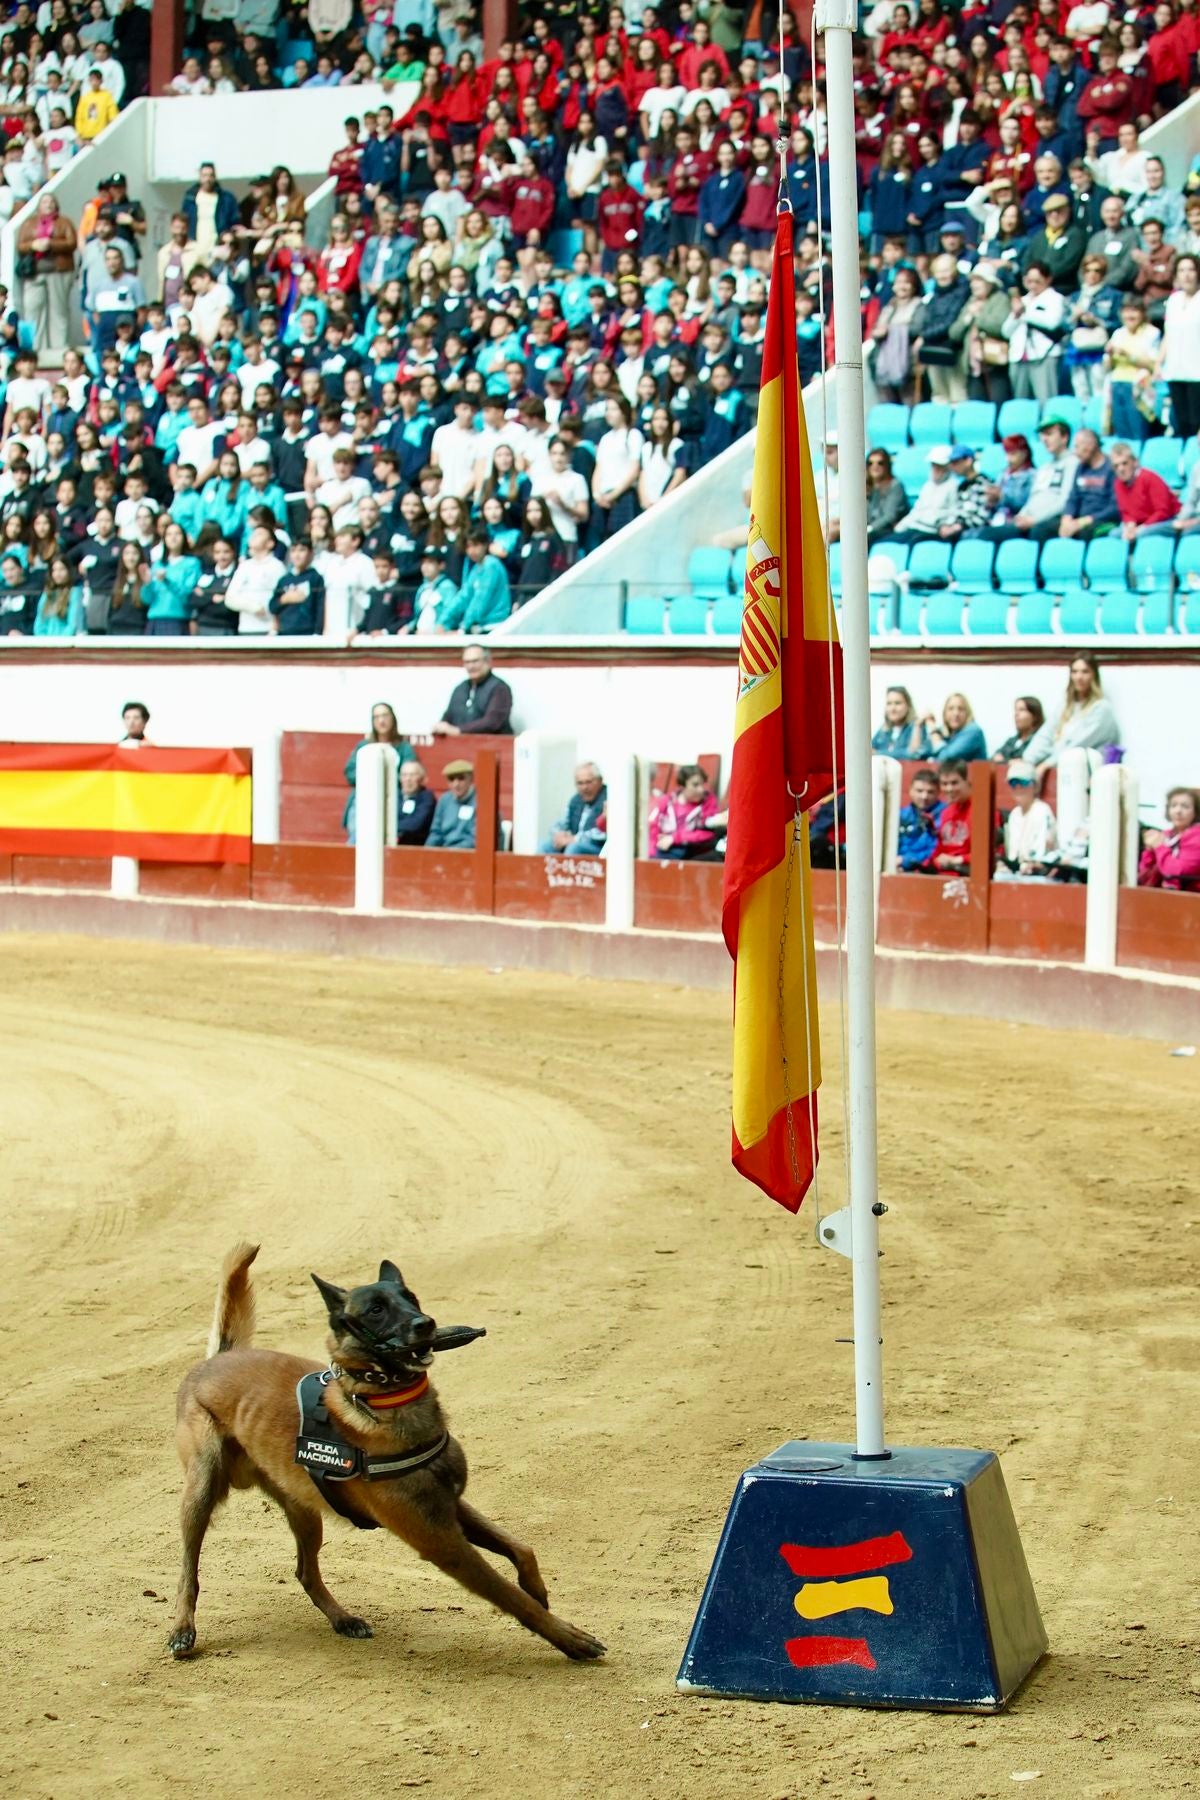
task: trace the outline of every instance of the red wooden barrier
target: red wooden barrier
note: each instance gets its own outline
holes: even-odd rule
[[[606,863],[599,857],[521,856],[506,854],[495,858],[495,916],[532,920],[552,919],[557,923],[603,925],[605,919]]]
[[[346,843],[342,819],[350,790],[344,775],[346,761],[362,737],[352,733],[284,732],[281,747],[280,835],[283,842]],[[428,773],[429,786],[438,793],[445,791],[444,767],[447,761],[466,757],[474,762],[484,750],[496,755],[499,767],[499,800],[501,816],[511,819],[514,741],[512,736],[468,734],[449,738],[410,739]]]
[[[1119,966],[1154,969],[1196,977],[1200,975],[1200,895],[1154,889],[1122,888],[1119,893],[1117,959]]]

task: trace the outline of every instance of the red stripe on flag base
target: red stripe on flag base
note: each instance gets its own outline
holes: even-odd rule
[[[911,1560],[913,1553],[902,1533],[898,1531],[887,1535],[831,1547],[821,1547],[786,1543],[781,1545],[779,1552],[793,1574],[803,1578],[833,1578],[857,1574]]]
[[[797,1667],[825,1667],[838,1664],[853,1664],[869,1670],[875,1670],[877,1665],[865,1639],[820,1635],[788,1640],[784,1646],[790,1662]]]
[[[748,1148],[743,1147],[733,1132],[732,1162],[736,1169],[791,1212],[796,1213],[812,1180],[818,1158],[815,1146],[817,1119],[817,1095],[803,1095],[791,1102],[791,1127],[788,1121],[788,1107],[783,1107],[772,1116],[764,1137]]]
[[[128,857],[144,861],[176,863],[221,863],[248,864],[251,859],[251,839],[248,835],[169,833],[21,828],[0,830],[0,853],[95,858]]]

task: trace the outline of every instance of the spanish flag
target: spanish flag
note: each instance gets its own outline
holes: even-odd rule
[[[779,215],[768,306],[749,527],[723,901],[723,934],[735,966],[732,1163],[790,1211],[797,1211],[816,1169],[816,1091],[820,1072],[807,819],[796,815],[797,800],[805,812],[832,794],[835,734],[841,768],[841,652],[828,599],[826,561],[800,393],[794,317],[793,216]]]
[[[212,863],[248,863],[251,855],[251,773],[248,753],[236,750],[145,747],[137,750],[103,745],[9,744],[0,744],[0,852],[100,858],[120,856],[157,861]]]

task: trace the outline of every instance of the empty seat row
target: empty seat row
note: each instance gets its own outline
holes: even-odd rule
[[[889,540],[878,542],[869,553],[872,562],[888,561],[915,586],[933,586],[951,583],[964,593],[997,589],[1002,593],[1021,594],[1039,585],[1057,590],[1072,585],[1095,589],[1133,588],[1145,593],[1200,579],[1200,536],[1200,532],[1179,537],[1149,536],[1130,544],[1117,534],[1085,541],[1069,538],[1038,541],[1017,537],[999,544],[973,539],[954,544],[932,539],[910,545]],[[835,595],[842,591],[841,548],[837,543],[830,548],[830,577]]]
[[[938,443],[962,443],[980,451],[1009,435],[1022,434],[1034,447],[1041,418],[1051,415],[1062,419],[1073,431],[1083,426],[1103,435],[1106,409],[1101,395],[1082,403],[1077,397],[1060,395],[1047,402],[1017,398],[998,405],[983,401],[965,401],[949,407],[943,402],[923,402],[911,407],[883,402],[870,408],[866,420],[868,444],[895,454],[910,446],[928,447]],[[1148,466],[1156,467],[1160,458],[1166,465],[1186,458],[1185,473],[1199,453],[1194,439],[1151,438],[1144,447]],[[1172,453],[1151,446],[1172,446]]]
[[[904,636],[944,637],[1063,636],[1075,638],[1096,634],[1159,636],[1173,631],[1200,638],[1200,590],[1174,596],[1165,591],[1147,594],[1130,590],[1069,588],[1057,594],[1044,589],[1018,595],[950,590],[927,594],[910,589],[901,593],[872,591],[870,598],[872,636],[898,632]],[[735,638],[740,632],[742,603],[740,597],[725,596],[711,602],[684,595],[670,600],[652,596],[633,596],[625,603],[624,630],[635,635],[712,635]]]

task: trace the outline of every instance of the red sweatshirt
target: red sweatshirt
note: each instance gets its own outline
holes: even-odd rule
[[[1130,482],[1115,481],[1114,485],[1118,509],[1122,522],[1140,525],[1163,523],[1175,517],[1180,509],[1180,501],[1160,476],[1141,466]]]
[[[971,802],[967,801],[941,804],[937,822],[938,847],[927,866],[936,872],[936,858],[940,855],[948,855],[963,859],[963,874],[969,869],[971,850],[970,820],[971,816]]]
[[[698,212],[699,189],[714,167],[714,160],[708,152],[697,150],[676,156],[668,177],[668,189],[674,211],[683,215],[695,216]]]
[[[514,237],[520,243],[528,233],[535,230],[544,234],[553,216],[555,205],[555,192],[551,183],[543,177],[536,176],[530,180],[520,179],[513,190],[512,227]]]
[[[645,203],[634,189],[626,183],[620,187],[607,186],[602,189],[597,201],[597,217],[600,238],[605,248],[617,252],[630,246],[629,232],[639,235]]]

